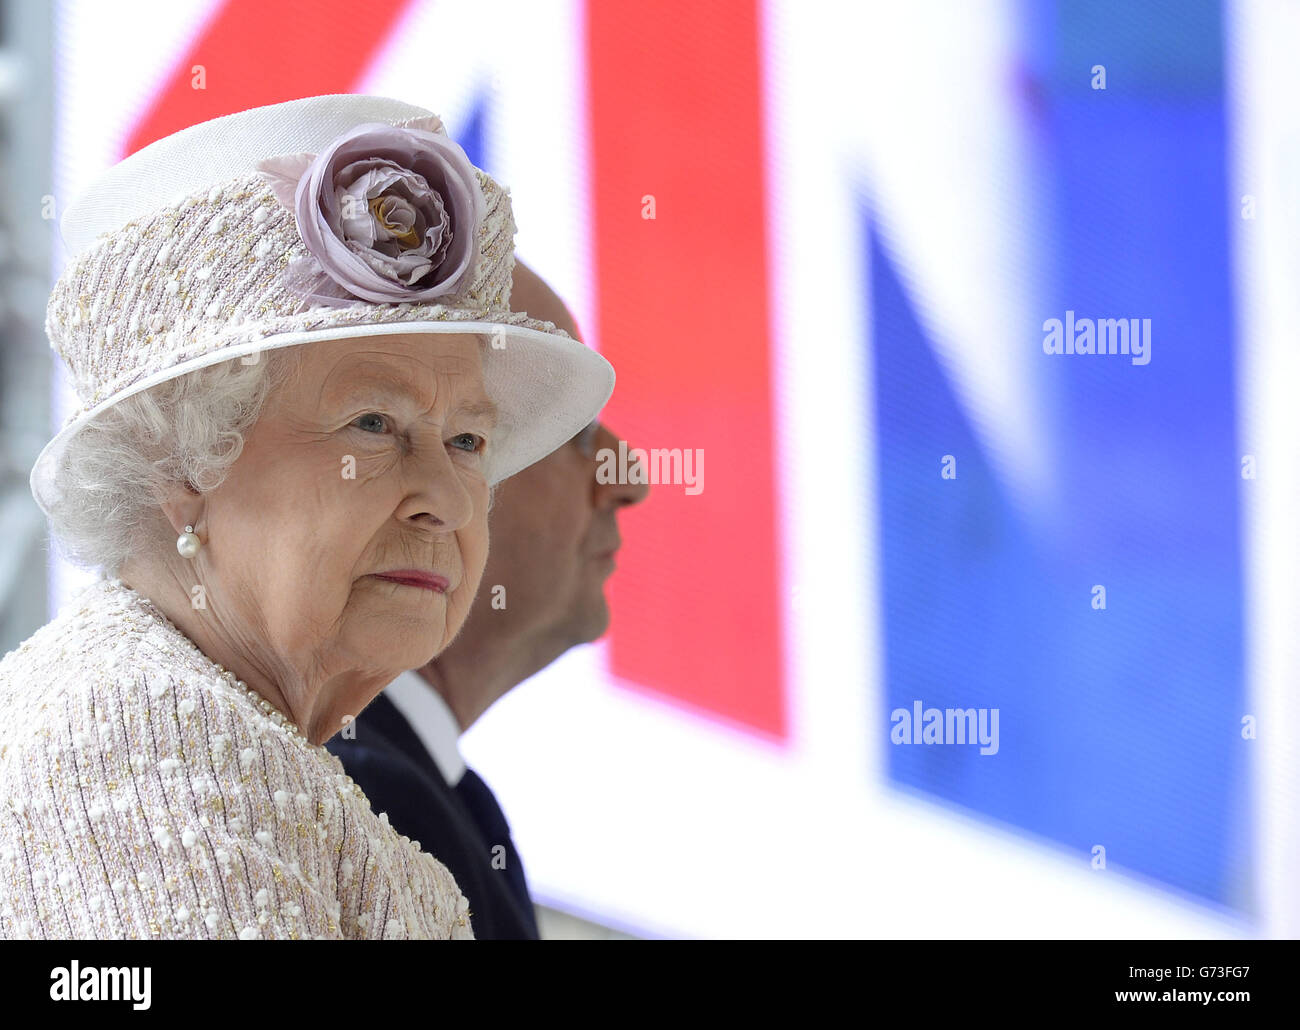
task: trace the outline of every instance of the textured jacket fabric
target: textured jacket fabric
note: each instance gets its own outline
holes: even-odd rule
[[[312,744],[285,717],[205,656],[154,604],[118,580],[101,579],[84,590],[58,616],[0,661],[0,938],[166,938],[472,938],[468,901],[445,866],[374,813],[364,793],[324,747]]]

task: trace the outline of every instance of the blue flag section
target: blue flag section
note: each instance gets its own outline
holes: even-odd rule
[[[1063,4],[1049,17],[1036,5],[1026,44],[1040,101],[1031,113],[1043,163],[1045,286],[1041,316],[1034,324],[1004,326],[1007,335],[1034,355],[1033,389],[1042,390],[1051,421],[1040,428],[1054,475],[1051,524],[1043,524],[995,470],[920,322],[901,275],[870,214],[862,222],[870,263],[878,452],[887,715],[897,712],[887,768],[894,783],[1065,846],[1099,874],[1118,869],[1243,913],[1253,909],[1243,671],[1242,458],[1238,446],[1229,220],[1240,216],[1230,193],[1219,5]],[[952,739],[946,709],[997,711],[996,749],[925,744],[920,727],[906,727],[917,704],[939,710],[932,740]],[[1068,331],[1074,353],[1053,353],[1049,335]]]

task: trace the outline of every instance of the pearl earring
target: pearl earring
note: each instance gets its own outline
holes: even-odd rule
[[[184,533],[179,535],[176,544],[178,553],[184,558],[191,559],[197,554],[201,546],[200,538],[193,532],[193,525],[186,525]]]

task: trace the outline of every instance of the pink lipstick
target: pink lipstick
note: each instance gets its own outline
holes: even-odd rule
[[[382,579],[408,586],[444,593],[450,582],[444,577],[430,572],[413,569],[402,569],[380,574],[374,574],[376,578]]]

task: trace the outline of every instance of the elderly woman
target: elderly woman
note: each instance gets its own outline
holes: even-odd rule
[[[44,451],[32,473],[33,489],[66,553],[103,575],[0,664],[0,929],[3,937],[349,938],[472,937],[466,902],[446,868],[378,816],[323,743],[348,725],[389,681],[437,655],[459,631],[483,573],[491,487],[563,444],[594,417],[613,389],[612,368],[552,325],[508,311],[514,225],[505,191],[472,165],[429,112],[383,98],[332,95],[256,109],[192,127],[149,146],[112,169],[65,214],[62,227],[74,257],[52,293],[47,328],[85,403]]]

